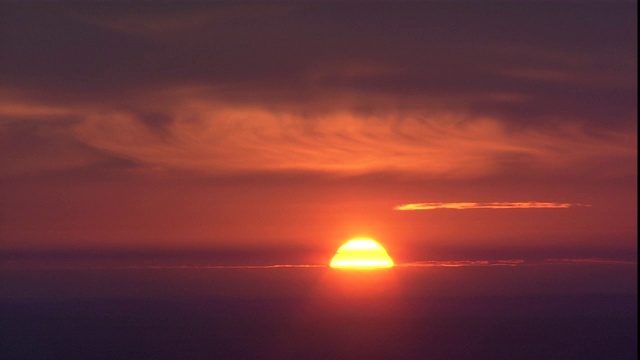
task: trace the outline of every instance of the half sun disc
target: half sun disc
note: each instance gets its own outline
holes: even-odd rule
[[[370,239],[352,239],[339,248],[330,263],[330,267],[335,268],[371,269],[378,268],[388,268],[394,265],[393,261],[383,247],[375,241]]]

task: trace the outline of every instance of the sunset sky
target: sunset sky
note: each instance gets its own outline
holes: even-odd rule
[[[149,249],[270,250],[275,256],[296,250],[331,256],[346,239],[362,236],[376,238],[394,258],[420,260],[494,256],[634,257],[637,251],[637,3],[391,3],[356,4],[277,4],[237,5],[122,3],[78,4],[0,4],[0,250]]]

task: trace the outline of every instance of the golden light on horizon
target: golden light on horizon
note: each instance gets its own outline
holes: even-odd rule
[[[393,267],[394,263],[384,248],[379,243],[374,240],[366,238],[357,238],[348,241],[338,249],[330,263],[331,268],[365,269],[386,268]]]

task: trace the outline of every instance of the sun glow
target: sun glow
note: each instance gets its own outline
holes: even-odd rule
[[[330,262],[330,267],[335,268],[370,269],[377,268],[388,268],[394,265],[393,261],[382,246],[372,239],[361,238],[350,240],[340,247]]]

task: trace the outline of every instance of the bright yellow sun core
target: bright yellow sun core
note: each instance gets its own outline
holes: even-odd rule
[[[373,239],[351,239],[339,248],[330,263],[330,267],[335,268],[370,269],[377,268],[388,268],[394,265],[393,261],[382,246]]]

